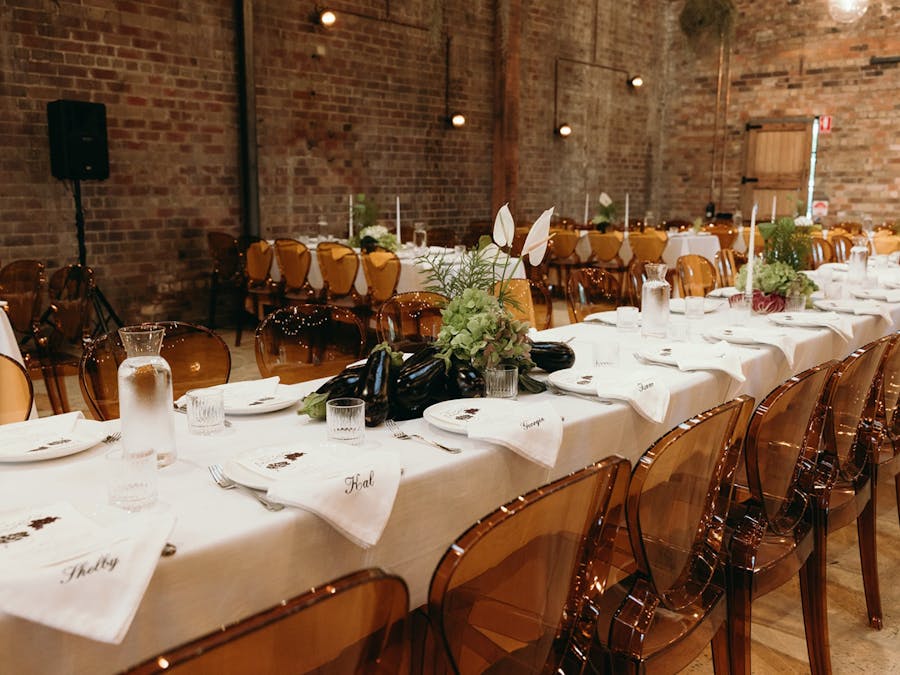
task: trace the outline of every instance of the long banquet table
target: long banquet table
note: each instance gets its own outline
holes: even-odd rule
[[[693,254],[701,255],[714,264],[716,254],[720,249],[719,239],[710,233],[674,232],[667,235],[666,245],[662,254],[662,259],[670,269],[674,269],[678,258],[684,255]],[[586,231],[581,231],[581,238],[576,247],[576,253],[582,261],[586,261],[592,254]],[[628,264],[633,256],[631,246],[626,238],[622,244],[619,255],[624,264]]]
[[[287,442],[315,445],[325,439],[324,423],[308,422],[293,409],[252,417],[231,417],[233,427],[218,437],[188,436],[183,416],[175,416],[179,460],[160,472],[160,498],[178,517],[171,539],[178,553],[161,559],[128,634],[120,646],[95,642],[0,613],[0,653],[4,653],[4,673],[101,673],[117,671],[167,648],[249,615],[355,569],[376,565],[403,577],[409,585],[412,608],[425,603],[431,573],[450,543],[479,517],[524,492],[615,452],[634,462],[656,438],[693,415],[744,392],[759,399],[791,375],[828,359],[840,357],[895,328],[878,316],[848,316],[855,333],[849,342],[827,329],[790,329],[798,344],[792,369],[780,351],[768,346],[737,347],[747,379],[742,385],[723,373],[707,371],[686,373],[664,366],[654,367],[671,388],[671,402],[665,422],[656,425],[637,415],[629,406],[543,393],[519,398],[551,406],[564,417],[564,434],[557,464],[549,471],[501,447],[440,431],[422,420],[406,422],[403,427],[464,449],[454,456],[419,443],[396,440],[383,427],[367,430],[367,440],[400,454],[405,471],[388,525],[379,543],[368,551],[356,546],[316,516],[294,508],[268,513],[251,496],[215,487],[205,467],[252,448]],[[105,501],[101,446],[73,456],[39,463],[0,465],[3,489],[0,511],[66,500],[87,512]],[[578,354],[592,341],[616,340],[626,360],[643,341],[634,334],[619,334],[613,326],[578,324],[542,332],[541,339],[572,339]],[[733,324],[740,320],[731,309],[710,313],[700,325]],[[900,305],[890,305],[893,321],[900,321]],[[749,322],[766,322],[764,317],[751,317]],[[112,431],[119,422],[107,422]]]

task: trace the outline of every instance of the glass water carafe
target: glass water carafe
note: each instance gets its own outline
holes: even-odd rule
[[[150,450],[155,450],[158,466],[162,467],[174,462],[176,455],[173,415],[173,392],[171,368],[160,354],[165,328],[154,324],[145,325],[122,327],[119,331],[127,356],[118,368],[118,385],[120,418],[123,447],[126,453],[142,454]]]
[[[662,338],[666,337],[670,311],[669,305],[671,288],[665,278],[667,266],[661,263],[657,264],[645,264],[647,278],[643,283],[641,295],[641,315],[642,335],[646,337],[655,337]]]
[[[853,245],[850,250],[850,256],[848,262],[848,283],[856,285],[862,285],[866,282],[868,259],[868,240],[864,237],[859,236],[853,238]]]

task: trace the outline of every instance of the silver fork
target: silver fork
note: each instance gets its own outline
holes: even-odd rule
[[[115,432],[117,433],[110,434],[104,438],[102,442],[106,444],[111,444],[116,442],[121,439],[121,432]]]
[[[392,433],[395,438],[402,440],[416,440],[433,446],[453,454],[457,454],[461,452],[461,448],[449,447],[417,434],[410,434],[401,430],[396,421],[392,419],[386,419],[385,423],[388,429]]]
[[[252,495],[267,509],[271,511],[279,511],[283,509],[285,505],[270,501],[265,495],[258,491],[238,483],[229,478],[223,473],[221,465],[217,464],[208,466],[209,472],[216,483],[223,489],[230,489],[239,488]]]

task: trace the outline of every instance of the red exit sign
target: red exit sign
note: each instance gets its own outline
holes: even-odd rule
[[[824,115],[819,117],[819,129],[820,133],[831,133],[833,124],[833,120],[832,116],[828,115]]]

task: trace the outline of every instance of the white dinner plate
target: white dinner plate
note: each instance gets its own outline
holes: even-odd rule
[[[660,364],[677,366],[677,361],[675,353],[675,348],[671,347],[659,347],[651,349],[643,349],[635,353],[638,357],[648,362],[656,363]]]
[[[814,307],[823,311],[829,311],[850,314],[854,314],[857,310],[865,307],[871,303],[864,300],[843,300],[821,299],[813,301]]]
[[[835,314],[828,315],[815,312],[775,312],[767,315],[769,321],[778,325],[788,327],[792,326],[799,327],[821,327],[828,328],[837,318]]]
[[[759,331],[750,328],[738,326],[729,327],[721,326],[716,327],[704,332],[704,337],[713,340],[723,340],[730,343],[741,345],[767,344],[758,342],[757,336]],[[786,333],[766,333],[773,337],[786,336]]]
[[[853,289],[849,292],[856,298],[880,301],[889,302],[888,290],[881,288],[872,288],[868,289]],[[891,296],[895,295],[892,291]]]
[[[18,463],[48,460],[72,455],[87,450],[101,443],[108,434],[108,429],[102,422],[91,420],[79,420],[75,428],[70,432],[63,434],[56,434],[42,438],[35,436],[34,444],[28,451],[12,453],[6,453],[0,450],[0,463]],[[0,436],[0,448],[2,448],[2,436]]]
[[[602,375],[599,369],[570,368],[551,372],[547,378],[552,384],[563,390],[579,394],[596,395],[597,391],[597,384]]]
[[[464,435],[468,433],[468,424],[478,417],[501,417],[511,412],[520,405],[517,401],[509,399],[487,398],[464,398],[440,402],[426,408],[423,414],[424,419],[436,427],[443,430]]]
[[[278,411],[292,406],[299,402],[303,397],[294,392],[293,389],[286,391],[281,390],[281,385],[279,389],[271,395],[261,397],[256,401],[243,405],[228,404],[226,401],[225,410],[226,415],[252,415],[261,414]]]
[[[727,299],[735,295],[742,294],[740,293],[744,292],[732,286],[722,287],[714,289],[707,294],[706,298],[720,298]]]
[[[286,477],[295,472],[317,468],[327,461],[327,455],[314,450],[310,452],[309,447],[295,443],[287,443],[275,446],[267,446],[244,451],[222,464],[225,475],[238,483],[255,489],[266,490],[278,479]]]
[[[712,313],[725,305],[725,301],[721,299],[709,298],[704,298],[704,305],[703,309],[704,313]],[[670,301],[670,312],[677,314],[685,314],[685,302],[684,298],[672,298]]]
[[[585,317],[583,321],[587,323],[598,322],[613,326],[617,326],[617,312],[614,310],[601,312],[591,314]],[[640,326],[640,315],[637,316],[637,325]]]

